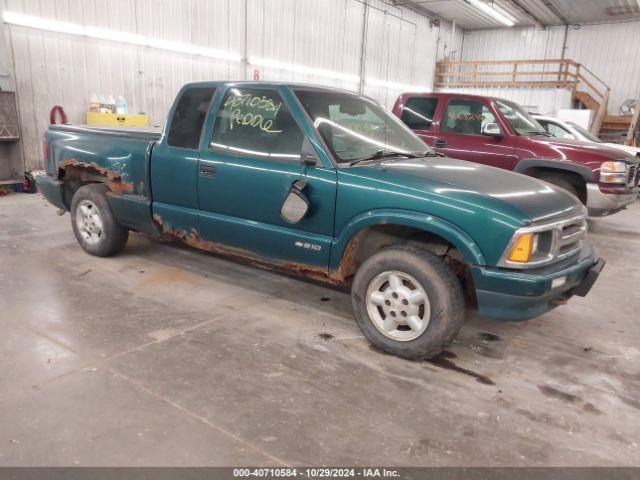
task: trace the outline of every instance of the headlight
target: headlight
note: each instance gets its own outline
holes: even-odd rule
[[[509,268],[530,268],[544,265],[576,253],[580,247],[582,239],[587,229],[586,214],[560,221],[520,228],[514,234],[510,242],[499,261],[498,266]]]
[[[507,256],[508,262],[521,263],[541,262],[548,259],[552,256],[553,236],[553,230],[541,232],[527,232],[517,233]]]
[[[602,163],[600,170],[600,183],[620,183],[625,184],[627,180],[628,164],[622,161],[609,161]]]

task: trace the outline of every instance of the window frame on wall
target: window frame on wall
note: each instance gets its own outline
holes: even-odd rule
[[[166,141],[168,147],[192,151],[199,151],[206,128],[208,118],[211,113],[212,107],[218,90],[218,86],[195,86],[184,89],[181,93],[180,96],[176,101],[175,106],[171,114],[170,123],[166,131],[167,138]],[[211,90],[209,101],[204,117],[203,117],[199,128],[199,132],[195,146],[185,146],[172,144],[171,138],[173,129],[176,123],[176,115],[183,99],[190,93],[191,93],[197,90]]]
[[[498,117],[492,109],[491,105],[479,99],[473,98],[449,98],[444,107],[440,124],[438,130],[442,133],[454,135],[477,136],[482,136],[482,125],[483,119],[480,124],[480,132],[477,133],[473,132],[460,132],[453,130],[447,128],[447,117],[449,109],[452,103],[461,102],[475,103],[480,105],[492,115],[493,121],[487,123],[496,123],[503,132],[503,128],[500,124]]]
[[[210,113],[214,116],[208,141],[206,147],[208,151],[236,157],[247,157],[260,160],[287,163],[299,164],[301,159],[302,147],[304,140],[307,135],[302,125],[293,112],[288,101],[284,97],[280,90],[271,86],[245,85],[231,85],[221,92],[221,97],[215,110]],[[268,92],[277,95],[280,99],[282,103],[281,108],[285,108],[293,120],[301,134],[300,150],[297,156],[283,157],[279,157],[255,153],[249,150],[236,149],[220,146],[220,144],[214,143],[214,138],[219,122],[226,120],[220,116],[224,109],[224,105],[228,97],[233,89],[244,91],[259,91]]]

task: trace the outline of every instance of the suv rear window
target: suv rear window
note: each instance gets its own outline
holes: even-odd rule
[[[167,141],[169,146],[191,149],[198,149],[199,142],[203,125],[208,111],[211,100],[216,89],[213,87],[198,87],[186,90],[179,100],[172,119]]]
[[[431,126],[433,122],[433,118],[438,102],[437,98],[413,97],[408,100],[403,109],[401,119],[409,128],[417,130],[428,130]]]

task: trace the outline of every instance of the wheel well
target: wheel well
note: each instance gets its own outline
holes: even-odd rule
[[[575,187],[579,195],[580,200],[584,205],[586,202],[586,181],[580,174],[575,172],[546,167],[533,167],[520,172],[526,175],[536,178],[541,179],[552,176],[557,178],[561,178],[568,182]]]
[[[370,226],[359,231],[350,239],[349,243],[345,249],[339,270],[341,277],[349,283],[361,265],[369,258],[384,248],[396,245],[407,245],[416,246],[428,250],[442,258],[445,263],[451,268],[461,282],[467,301],[467,305],[473,306],[477,305],[471,274],[462,254],[454,245],[439,235],[412,227],[386,224]]]
[[[121,174],[112,172],[95,164],[90,164],[77,161],[66,161],[59,166],[58,171],[58,179],[63,181],[64,191],[64,202],[69,209],[74,193],[82,186],[91,183],[105,183],[113,193],[124,193],[132,190],[132,186],[121,181]]]

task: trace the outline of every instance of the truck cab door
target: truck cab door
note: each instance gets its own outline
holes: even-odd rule
[[[327,270],[333,233],[337,177],[334,165],[326,165],[317,157],[315,166],[302,166],[301,152],[307,136],[303,127],[303,115],[296,103],[285,99],[288,92],[283,89],[260,86],[231,86],[223,95],[207,129],[207,139],[200,154],[198,174],[199,222],[202,239],[212,244],[212,249],[232,247],[231,254],[279,263],[301,264]],[[296,181],[309,201],[309,211],[298,223],[290,223],[281,216],[281,210],[286,197]],[[314,157],[312,146],[305,157]]]
[[[511,146],[497,115],[490,104],[473,98],[450,98],[445,107],[438,127],[431,145],[434,150],[452,158],[472,161],[510,170],[518,159],[516,150]]]
[[[190,87],[182,90],[178,95],[169,115],[169,120],[161,140],[154,148],[150,157],[149,176],[151,184],[153,202],[152,209],[154,218],[165,231],[189,234],[198,231],[198,197],[197,192],[199,145],[205,120],[212,98],[215,93],[215,87]]]

